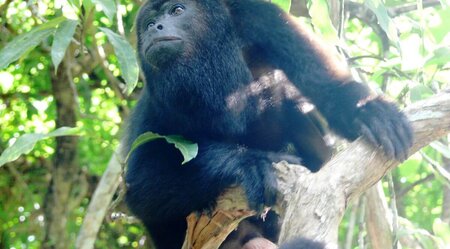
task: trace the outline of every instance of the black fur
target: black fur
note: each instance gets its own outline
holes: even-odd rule
[[[142,220],[159,249],[181,248],[186,228],[185,217],[193,211],[208,208],[226,187],[240,183],[244,188],[252,208],[257,209],[274,204],[276,183],[271,163],[285,160],[291,163],[303,163],[314,172],[331,156],[323,138],[323,130],[315,115],[303,113],[298,106],[301,102],[299,92],[309,98],[327,121],[330,128],[347,139],[355,139],[362,134],[375,144],[382,146],[387,154],[401,160],[405,159],[412,140],[411,129],[405,117],[394,104],[372,97],[367,87],[354,81],[347,71],[338,69],[339,65],[315,37],[294,24],[294,20],[274,5],[260,0],[155,0],[143,5],[137,19],[138,49],[141,67],[147,81],[142,95],[130,119],[126,140],[127,148],[142,133],[150,131],[165,135],[178,134],[199,144],[199,155],[192,161],[181,167],[182,159],[178,151],[163,141],[151,142],[140,146],[130,157],[126,180],[129,185],[126,200],[131,210]],[[289,79],[276,86],[257,79],[273,69],[281,69]],[[295,153],[282,152],[288,143],[294,145]]]

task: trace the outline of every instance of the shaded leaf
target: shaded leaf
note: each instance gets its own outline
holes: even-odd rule
[[[88,13],[94,8],[94,3],[90,0],[82,0],[82,4],[87,14]]]
[[[393,41],[398,47],[399,36],[398,38],[397,30],[392,20],[389,16],[386,8],[381,1],[382,0],[365,0],[364,2],[367,7],[376,15],[378,22],[381,28],[382,28],[392,42]]]
[[[436,65],[444,65],[450,62],[450,48],[448,47],[441,47],[433,51],[433,56],[430,58],[425,62],[425,66]]]
[[[62,127],[47,134],[31,133],[33,134],[25,134],[19,137],[12,146],[8,147],[0,156],[0,167],[9,162],[13,161],[17,159],[24,154],[28,154],[34,147],[36,143],[44,139],[52,137],[63,136],[71,136],[80,134],[79,128]]]
[[[69,3],[76,8],[79,9],[81,8],[81,0],[68,0]]]
[[[173,144],[178,149],[179,149],[182,154],[185,160],[181,163],[184,164],[188,162],[196,157],[198,153],[198,146],[197,144],[185,139],[181,136],[173,135],[166,137],[166,141]]]
[[[139,73],[139,69],[137,59],[134,50],[128,41],[121,36],[106,28],[100,28],[107,36],[113,47],[119,62],[123,77],[127,84],[127,93],[130,94],[136,86],[137,84]]]
[[[410,89],[410,98],[412,102],[414,102],[425,99],[433,95],[434,94],[432,90],[428,86],[424,85],[417,85]]]
[[[153,141],[157,139],[163,138],[164,137],[160,135],[152,132],[147,132],[142,134],[137,138],[135,139],[126,158],[126,162],[127,161],[131,153],[137,148],[143,144],[149,142]]]
[[[198,145],[192,142],[185,139],[181,136],[175,135],[163,136],[156,133],[151,132],[147,132],[142,134],[134,141],[128,154],[125,161],[127,161],[132,152],[137,148],[143,144],[149,142],[159,139],[165,139],[169,143],[174,145],[181,153],[184,159],[183,164],[187,163],[196,157],[198,153]]]
[[[63,58],[67,48],[68,47],[75,32],[78,22],[79,21],[75,20],[67,19],[60,24],[56,30],[52,46],[51,55],[52,61],[54,65],[56,70]]]

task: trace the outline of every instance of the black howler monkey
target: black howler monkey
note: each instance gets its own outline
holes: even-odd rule
[[[371,94],[366,86],[354,81],[348,71],[314,35],[295,23],[294,19],[273,4],[260,0],[150,0],[141,7],[137,20],[138,54],[146,82],[142,95],[129,121],[126,142],[128,146],[142,133],[150,131],[165,135],[178,134],[199,144],[198,157],[181,167],[182,158],[174,147],[161,141],[144,144],[131,154],[126,179],[128,186],[126,201],[132,212],[142,220],[159,249],[177,249],[181,247],[186,229],[186,216],[193,211],[208,208],[225,188],[238,184],[244,188],[251,207],[257,210],[275,204],[276,182],[271,163],[283,160],[296,164],[302,163],[312,171],[319,170],[323,162],[329,158],[329,151],[312,116],[301,111],[298,91],[312,102],[334,132],[352,141],[362,134],[377,146],[382,146],[386,154],[399,160],[404,160],[412,143],[412,133],[408,121],[395,105]],[[275,85],[257,79],[273,69],[281,69],[289,80]],[[282,152],[287,144],[292,144],[296,153]]]

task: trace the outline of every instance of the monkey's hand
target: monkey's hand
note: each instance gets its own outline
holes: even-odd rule
[[[379,97],[365,101],[360,101],[357,105],[356,115],[351,126],[361,135],[369,140],[371,143],[382,147],[387,156],[402,161],[406,160],[408,157],[408,151],[413,142],[413,134],[411,126],[405,115],[401,112],[395,104],[387,101],[380,97]]]
[[[272,163],[277,163],[281,161],[285,161],[292,164],[301,164],[301,159],[295,156],[283,153],[265,152],[254,151],[253,153],[249,153],[239,159],[239,163],[241,163],[240,184],[245,190],[249,205],[251,209],[256,211],[259,213],[263,212],[264,207],[269,207],[275,205],[277,194],[277,180]]]

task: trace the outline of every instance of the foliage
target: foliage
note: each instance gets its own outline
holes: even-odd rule
[[[137,148],[145,143],[153,141],[159,139],[164,139],[168,143],[173,144],[181,153],[184,159],[183,164],[188,162],[197,156],[198,150],[198,145],[190,141],[188,141],[182,137],[177,135],[173,135],[163,136],[156,133],[151,132],[147,132],[142,134],[135,140],[131,146],[131,148],[126,160],[128,160],[129,155],[134,152]]]
[[[52,90],[52,82],[58,82],[57,73],[68,73],[76,95],[77,105],[77,130],[80,134],[77,155],[81,171],[76,190],[81,198],[72,208],[65,233],[70,234],[68,244],[73,245],[91,196],[98,180],[119,142],[121,124],[127,116],[142,85],[134,51],[135,41],[133,25],[141,0],[86,0],[34,1],[0,0],[0,140],[1,164],[7,162],[0,170],[0,248],[40,248],[45,237],[45,199],[52,174],[51,167],[55,149],[55,140],[46,138],[54,137],[57,124],[55,94]],[[359,17],[361,9],[346,3],[347,18],[343,24],[339,23],[340,18],[327,17],[340,11],[329,10],[331,1],[313,0],[308,2],[310,18],[299,17],[299,21],[304,22],[328,41],[340,46],[340,50],[345,52],[356,76],[369,83],[374,90],[383,92],[403,105],[411,104],[449,87],[450,27],[446,22],[450,17],[450,8],[437,4],[425,7],[425,1],[367,0],[357,6],[366,6],[370,11]],[[448,183],[442,172],[431,165],[437,165],[444,170],[450,170],[449,136],[436,142],[414,155],[392,173],[397,198],[389,201],[396,204],[399,216],[404,218],[400,221],[399,237],[413,235],[423,248],[433,248],[450,244],[449,214],[443,208],[450,200],[444,198],[444,193],[449,193]],[[129,219],[106,220],[96,242],[96,248],[142,248],[146,239],[142,227]],[[342,224],[340,241],[344,243],[352,221],[347,217]],[[290,0],[275,0],[283,9],[292,11],[293,5]],[[358,237],[364,237],[364,228],[359,228],[348,238],[355,242]],[[387,195],[392,197],[392,191],[385,182]],[[119,206],[113,214],[119,214],[125,209]],[[358,243],[351,243],[352,247],[359,248]],[[24,142],[25,148],[16,149]],[[355,204],[357,212],[363,210]],[[369,13],[375,18],[368,18]]]
[[[33,150],[36,143],[41,140],[52,137],[77,135],[78,129],[74,128],[62,127],[56,130],[51,132],[47,134],[37,134],[29,133],[24,135],[20,137],[15,141],[13,145],[4,150],[4,151],[0,157],[0,166],[3,166],[5,163],[13,161],[23,154],[26,154]]]

